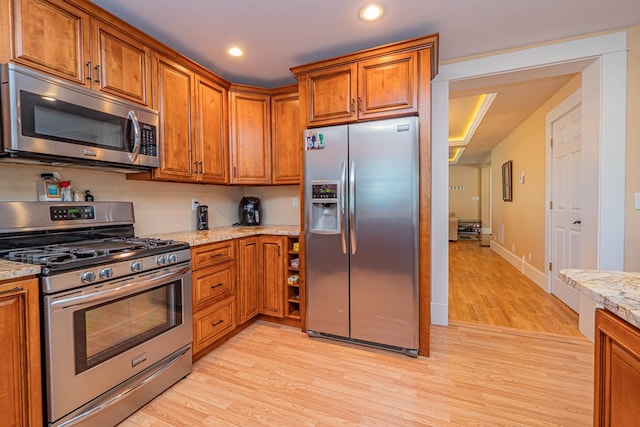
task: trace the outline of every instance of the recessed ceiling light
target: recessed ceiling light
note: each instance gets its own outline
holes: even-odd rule
[[[359,15],[362,20],[368,22],[374,21],[382,17],[383,13],[383,10],[381,6],[376,4],[370,4],[363,7],[360,11]]]
[[[230,55],[238,57],[243,55],[243,51],[239,48],[237,47],[233,47],[229,49],[228,52]]]

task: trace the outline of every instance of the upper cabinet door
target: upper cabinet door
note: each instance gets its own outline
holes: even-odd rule
[[[190,181],[195,179],[195,165],[192,159],[192,136],[191,117],[193,98],[193,85],[194,77],[192,72],[183,66],[170,59],[158,55],[155,60],[156,89],[154,106],[160,113],[159,141],[160,145],[160,168],[155,170],[154,178],[173,180],[185,180]]]
[[[94,89],[136,102],[145,106],[150,106],[150,84],[151,80],[150,57],[150,48],[138,40],[131,37],[112,26],[97,20],[92,20],[93,47],[92,74]]]
[[[214,82],[197,75],[196,81],[197,105],[196,133],[197,169],[199,181],[209,183],[225,184],[229,183],[229,160],[227,135],[228,117],[228,94],[227,90]]]
[[[66,2],[59,0],[14,0],[13,21],[14,36],[12,57],[14,61],[85,86],[91,86],[92,81],[87,69],[90,65],[89,16]]]
[[[233,167],[231,182],[245,184],[269,184],[271,180],[271,153],[270,130],[270,96],[265,94],[245,92],[236,92],[232,91],[230,96],[231,122],[230,130],[231,154],[231,163]]]
[[[293,93],[273,96],[271,101],[272,121],[272,184],[299,184],[301,175],[302,163],[302,152],[303,140],[300,125],[299,98],[297,93]]]
[[[417,101],[418,97],[417,85],[418,71],[417,52],[409,52],[370,59],[358,63],[358,119],[370,119],[395,115],[417,113],[418,109]]]
[[[356,111],[357,71],[356,64],[348,64],[324,69],[310,73],[308,77],[309,109],[309,124],[315,126],[349,122],[357,120]]]

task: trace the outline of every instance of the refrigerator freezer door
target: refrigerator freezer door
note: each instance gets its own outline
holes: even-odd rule
[[[407,349],[416,349],[418,345],[418,173],[418,125],[417,118],[412,117],[351,125],[349,131],[350,188],[353,205],[350,269],[350,292],[351,338]]]
[[[305,204],[306,304],[306,328],[312,331],[344,337],[349,337],[349,259],[347,253],[345,233],[346,213],[341,219],[340,233],[334,234],[312,233],[311,215],[313,211],[311,203],[311,182],[321,180],[337,181],[344,187],[346,170],[348,138],[346,125],[308,130],[305,134]],[[346,188],[342,187],[338,210],[346,212],[344,208]]]

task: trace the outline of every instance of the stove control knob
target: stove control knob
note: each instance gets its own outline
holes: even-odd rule
[[[113,277],[113,271],[111,267],[107,267],[100,270],[99,275],[100,278],[104,279],[108,279],[112,277]]]
[[[177,254],[172,254],[168,256],[168,259],[169,263],[176,263],[178,262],[178,258]]]
[[[167,256],[161,256],[156,259],[158,265],[166,265],[167,263]]]
[[[92,271],[88,271],[81,274],[81,281],[85,283],[90,283],[94,281],[95,281],[96,277],[95,273]]]
[[[135,272],[138,272],[142,270],[143,266],[141,261],[136,261],[131,264],[131,270]]]

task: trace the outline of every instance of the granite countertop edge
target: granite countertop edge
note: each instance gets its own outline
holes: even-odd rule
[[[637,328],[640,328],[640,273],[575,269],[564,269],[559,272],[560,279],[565,283],[593,301],[599,306],[613,313]]]
[[[0,259],[0,281],[11,280],[17,280],[25,277],[38,275],[41,271],[41,267],[36,265],[22,263]]]
[[[248,237],[258,235],[269,235],[300,236],[300,227],[296,225],[265,225],[263,226],[231,226],[215,227],[209,230],[172,232],[166,233],[156,233],[147,235],[141,237],[149,237],[187,242],[192,246],[196,246],[244,237]]]

